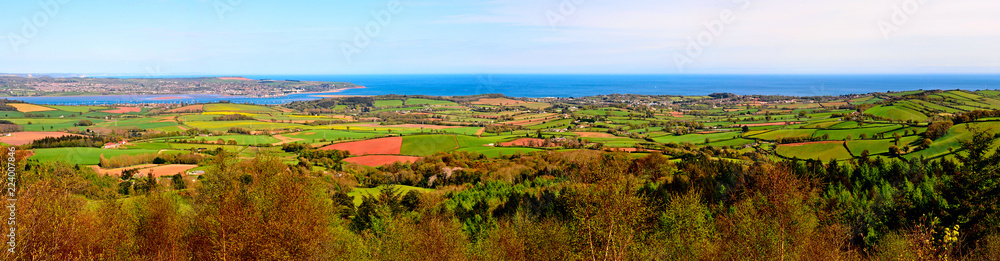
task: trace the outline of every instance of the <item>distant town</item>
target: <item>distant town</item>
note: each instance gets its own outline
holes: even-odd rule
[[[85,77],[63,78],[57,78],[48,76],[36,77],[12,75],[2,75],[0,79],[0,96],[22,97],[39,96],[103,95],[153,95],[176,94],[203,94],[234,95],[252,97],[270,97],[309,92],[333,92],[342,90],[362,87],[351,83],[286,80],[257,80],[240,77],[167,78],[89,78]]]

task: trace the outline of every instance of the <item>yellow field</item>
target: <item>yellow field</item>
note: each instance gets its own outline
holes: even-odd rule
[[[7,104],[14,107],[18,109],[18,111],[28,113],[33,112],[48,111],[52,111],[56,109],[37,105],[29,104]]]
[[[204,106],[204,111],[213,112],[220,112],[218,111],[227,112],[274,112],[274,110],[268,107],[255,105],[235,104],[208,104]]]
[[[257,114],[241,112],[232,112],[220,111],[216,111],[214,112],[203,112],[202,115],[229,115],[238,114],[248,116],[256,116]]]

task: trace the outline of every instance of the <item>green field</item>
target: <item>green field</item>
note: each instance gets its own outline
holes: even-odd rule
[[[459,145],[454,135],[419,135],[415,136],[404,136],[403,139],[400,154],[404,155],[423,156],[433,155],[438,152],[450,151],[456,149]]]
[[[127,147],[130,149],[137,149],[156,150],[160,150],[173,149],[171,144],[160,141],[154,142],[136,142],[128,144]]]
[[[409,106],[418,105],[423,105],[444,106],[457,106],[458,104],[450,101],[440,100],[436,100],[417,98],[411,98],[406,100],[405,105]]]
[[[193,138],[190,140],[200,141],[204,140],[205,141],[213,142],[221,139],[221,140],[225,141],[234,140],[240,145],[250,145],[271,144],[276,143],[281,141],[276,138],[270,136],[256,135],[227,135],[225,136],[220,136],[198,137]]]
[[[290,138],[301,139],[308,143],[320,142],[323,140],[331,141],[338,140],[342,140],[365,139],[372,138],[388,134],[388,132],[360,131],[327,130],[310,130],[306,131],[281,135]]]
[[[34,118],[27,119],[4,119],[13,122],[24,127],[25,131],[59,131],[79,128],[73,124],[76,124],[80,119],[66,119]],[[103,120],[95,119],[88,119],[95,123],[103,122]]]
[[[890,138],[885,140],[857,140],[848,142],[847,144],[854,156],[860,156],[863,151],[868,150],[870,154],[879,154],[888,153],[889,147],[895,144]]]
[[[375,107],[398,107],[403,106],[404,101],[400,100],[376,100],[374,104]]]
[[[880,127],[867,127],[851,129],[822,130],[815,131],[815,136],[829,135],[829,140],[843,140],[849,136],[853,139],[860,139],[861,135],[864,134],[869,137],[873,137],[880,133],[887,133],[886,138],[891,137],[893,132],[899,132],[901,135],[903,131],[902,126],[899,125]]]
[[[31,158],[41,161],[59,161],[71,164],[88,165],[96,165],[100,163],[100,157],[102,154],[105,158],[109,158],[120,155],[130,155],[158,153],[158,150],[136,149],[112,149],[90,148],[53,148],[51,149],[35,149],[35,155]]]
[[[898,106],[878,106],[865,111],[866,114],[870,114],[876,116],[887,118],[895,120],[911,120],[921,122],[925,121],[928,117],[921,113],[909,108]]]
[[[696,144],[701,144],[705,143],[705,140],[708,139],[712,142],[723,140],[730,140],[738,137],[741,134],[737,132],[721,132],[723,133],[701,134],[689,134],[680,136],[670,135],[654,138],[655,141],[661,143],[684,143],[686,142]]]
[[[54,109],[63,111],[74,112],[81,112],[85,113],[91,111],[111,110],[111,107],[97,106],[73,106],[51,105],[46,105],[46,107],[54,108]]]
[[[969,140],[972,138],[972,133],[966,127],[970,125],[993,132],[996,130],[1000,130],[1000,122],[981,122],[983,123],[963,124],[956,125],[950,129],[948,135],[933,141],[933,144],[927,149],[908,154],[907,156],[915,158],[923,157],[928,158],[938,157],[950,153],[950,149],[959,150],[961,147],[961,142]]]
[[[513,155],[518,153],[522,154],[531,153],[529,152],[543,151],[540,149],[530,148],[526,148],[494,147],[470,147],[466,148],[461,148],[456,151],[462,151],[479,153],[483,154],[488,157],[496,157]]]
[[[96,127],[115,128],[122,128],[126,129],[130,128],[149,129],[153,129],[179,126],[178,122],[172,121],[160,122],[160,118],[130,118],[128,119],[120,119],[105,121],[101,123],[95,125]]]
[[[800,159],[818,159],[824,161],[828,161],[832,159],[841,160],[849,159],[853,157],[844,146],[843,143],[816,143],[810,144],[789,146],[785,145],[777,147],[776,152],[780,155],[791,158],[796,157]]]
[[[754,141],[753,140],[743,139],[731,139],[729,140],[713,141],[707,145],[716,146],[729,146],[738,147],[753,143]]]
[[[897,144],[891,139],[882,139],[880,140],[859,140],[849,141],[847,144],[854,156],[860,156],[864,150],[868,150],[870,155],[889,153],[889,147]],[[923,139],[921,136],[908,136],[901,139],[898,146],[901,150],[905,146],[910,146],[914,149],[920,145],[915,143]]]
[[[801,128],[822,129],[831,127],[842,123],[841,121],[833,120],[825,120],[823,121],[810,122],[801,126]]]
[[[245,128],[255,130],[272,130],[281,129],[300,128],[304,125],[285,123],[277,123],[257,121],[193,121],[184,123],[187,125],[194,128],[205,129],[215,131],[227,131],[233,127]]]
[[[504,140],[507,140],[513,138],[513,136],[485,136],[480,138],[478,137],[460,135],[456,135],[457,142],[461,148],[473,148],[484,147],[485,145],[498,143]]]
[[[817,131],[812,129],[784,129],[780,130],[776,130],[759,134],[758,135],[750,136],[750,138],[753,138],[765,140],[776,140],[779,138],[806,138],[812,136]]]
[[[232,152],[239,152],[247,149],[247,147],[238,145],[227,145],[205,144],[200,144],[178,143],[170,143],[170,147],[174,149],[181,150],[201,149],[214,150],[218,148],[221,148],[227,151]]]

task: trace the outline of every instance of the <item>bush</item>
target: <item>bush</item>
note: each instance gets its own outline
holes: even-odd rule
[[[925,137],[934,140],[938,139],[948,134],[949,129],[953,127],[953,123],[950,121],[938,121],[930,124],[927,129],[925,133]]]
[[[215,117],[213,117],[212,121],[233,121],[252,120],[256,120],[253,117],[241,114],[229,114],[231,115],[226,115]]]
[[[176,174],[171,177],[171,179],[173,188],[177,190],[181,190],[186,189],[186,184],[184,181],[182,174]]]
[[[91,126],[95,124],[90,120],[79,120],[78,122],[73,125],[76,126]]]
[[[14,124],[5,124],[2,122],[8,122],[10,121],[0,120],[0,133],[19,132],[24,130],[24,128],[25,127]]]
[[[250,135],[252,132],[253,131],[247,128],[237,127],[232,127],[228,129],[228,133],[241,134]]]

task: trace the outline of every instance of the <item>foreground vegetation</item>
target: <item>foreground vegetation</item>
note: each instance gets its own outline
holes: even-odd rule
[[[514,99],[497,95],[462,97],[389,96],[337,98],[270,106],[234,104],[154,105],[112,113],[113,107],[32,105],[4,100],[2,130],[20,135],[0,138],[0,142],[18,142],[17,251],[5,258],[29,260],[546,260],[745,260],[988,260],[1000,255],[1000,220],[997,212],[1000,106],[996,92],[918,91],[832,97],[740,96],[725,94],[697,97],[615,95],[583,98]]]
[[[439,153],[409,165],[397,164],[377,169],[347,169],[338,177],[283,163],[271,154],[246,160],[222,151],[209,160],[210,173],[195,181],[148,182],[140,178],[126,199],[116,177],[101,176],[86,168],[78,168],[56,161],[21,166],[17,252],[6,257],[22,259],[209,260],[239,259],[244,260],[414,260],[745,259],[832,260],[849,259],[904,260],[949,259],[990,259],[1000,251],[996,206],[997,154],[974,142],[988,139],[982,132],[965,145],[970,154],[961,166],[948,160],[918,161],[863,159],[846,163],[810,161],[757,161],[751,165],[712,159],[706,151],[676,164],[657,153],[635,159],[625,154],[588,151],[535,153],[489,159],[480,154],[463,152]],[[375,189],[358,188],[409,180],[424,188],[384,185]]]

